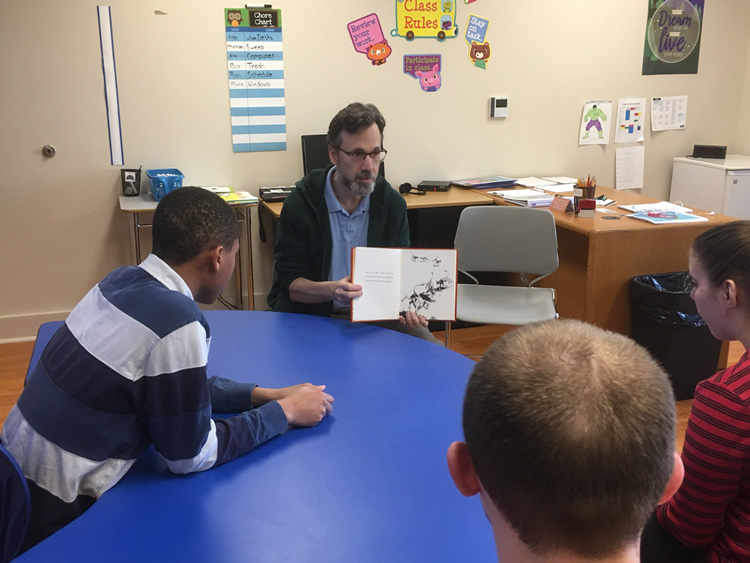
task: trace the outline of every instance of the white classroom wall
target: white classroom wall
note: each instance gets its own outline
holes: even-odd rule
[[[750,155],[750,37],[747,41],[748,45],[747,55],[745,61],[744,84],[742,88],[742,96],[738,113],[738,134],[736,146],[732,152],[739,154]]]
[[[495,174],[519,176],[595,174],[602,185],[614,185],[615,136],[607,146],[577,146],[577,133],[585,100],[642,97],[688,95],[687,130],[646,133],[644,196],[668,198],[672,157],[690,154],[694,143],[727,145],[730,153],[750,153],[750,63],[746,21],[750,20],[750,3],[745,0],[707,1],[698,75],[641,76],[647,1],[551,0],[458,2],[457,22],[462,34],[470,12],[488,19],[492,53],[486,72],[471,65],[464,37],[446,40],[389,38],[394,54],[379,68],[353,49],[345,24],[375,11],[387,36],[395,26],[395,0],[306,1],[278,0],[273,7],[282,9],[288,148],[285,152],[233,153],[231,145],[223,9],[236,6],[219,0],[112,0],[111,4],[125,161],[125,167],[178,167],[189,185],[230,185],[256,193],[260,186],[294,183],[302,173],[299,135],[325,132],[332,115],[351,100],[377,103],[386,118],[387,177],[392,184]],[[64,316],[87,290],[113,268],[133,260],[128,218],[118,210],[119,168],[110,164],[95,1],[5,0],[0,5],[0,226],[1,232],[0,341],[33,336],[40,322]],[[442,86],[437,93],[422,93],[415,80],[402,72],[403,54],[434,54],[443,55]],[[254,245],[256,308],[263,309],[270,280],[271,249],[258,241],[256,223]],[[510,116],[502,121],[487,118],[489,96],[508,96]],[[58,155],[49,160],[40,155],[44,144],[54,144]]]

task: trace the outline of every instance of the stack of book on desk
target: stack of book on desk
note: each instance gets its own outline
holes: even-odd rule
[[[491,177],[457,180],[452,181],[450,185],[468,189],[472,188],[477,189],[487,189],[512,186],[516,184],[517,179],[503,176],[491,176]]]
[[[246,191],[235,191],[232,187],[208,186],[203,186],[203,188],[216,194],[230,204],[238,204],[257,203],[259,198]]]
[[[219,193],[218,195],[227,202],[231,204],[237,204],[256,203],[258,202],[258,198],[246,191],[231,191],[233,192]]]
[[[490,191],[489,194],[502,197],[506,202],[529,207],[549,207],[553,200],[554,196],[543,192],[539,189],[515,189],[513,190]]]

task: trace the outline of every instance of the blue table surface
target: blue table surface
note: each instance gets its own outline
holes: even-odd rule
[[[477,497],[466,499],[454,487],[446,466],[446,449],[453,440],[462,439],[461,410],[464,389],[473,361],[431,343],[385,329],[312,316],[252,311],[206,311],[212,334],[208,372],[275,388],[307,381],[324,385],[335,398],[334,411],[315,428],[291,430],[237,460],[200,474],[173,476],[150,448],[128,474],[81,517],[20,557],[17,561],[161,561],[416,562],[493,561],[496,557],[492,533]],[[47,341],[59,323],[49,323],[41,327],[37,345]],[[31,361],[39,359],[36,348]]]

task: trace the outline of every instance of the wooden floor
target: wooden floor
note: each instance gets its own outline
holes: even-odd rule
[[[33,342],[0,344],[0,426],[3,423],[8,413],[20,394],[33,347]],[[490,325],[482,327],[457,329],[452,331],[451,349],[473,359],[478,360],[490,344],[510,328]],[[681,452],[685,429],[692,401],[686,400],[676,403],[678,421],[677,438],[677,449]],[[744,352],[740,343],[732,342],[729,349],[728,365],[736,363]],[[435,337],[442,341],[444,336],[442,332],[435,332]]]

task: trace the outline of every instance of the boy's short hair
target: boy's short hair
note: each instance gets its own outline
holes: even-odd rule
[[[353,134],[370,127],[373,123],[377,124],[379,130],[381,135],[381,145],[383,133],[385,126],[385,119],[377,107],[372,104],[364,104],[355,102],[348,105],[337,113],[331,121],[329,127],[327,134],[327,139],[328,145],[335,147],[340,148],[342,131]]]
[[[159,203],[153,217],[153,231],[152,253],[171,265],[178,266],[187,262],[206,249],[221,246],[231,249],[240,236],[234,211],[222,198],[206,189],[188,186],[177,189],[167,194]]]
[[[471,459],[481,485],[519,537],[533,552],[541,555],[560,550],[591,558],[612,555],[637,539],[667,485],[673,468],[675,441],[675,407],[672,389],[666,374],[641,346],[624,336],[574,320],[555,320],[517,328],[498,340],[475,366],[467,387],[463,410],[463,430]]]

